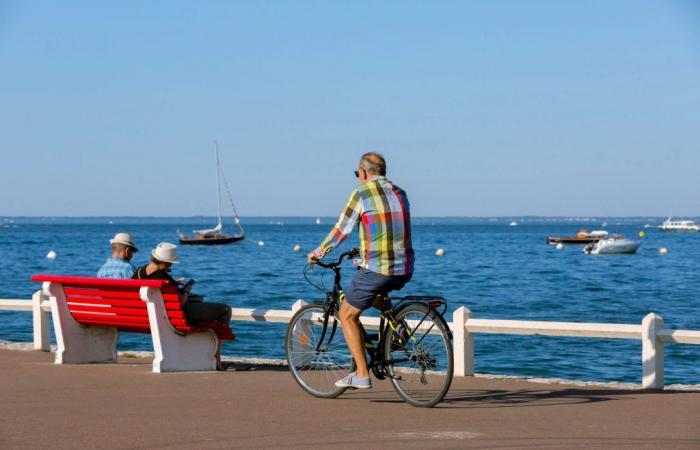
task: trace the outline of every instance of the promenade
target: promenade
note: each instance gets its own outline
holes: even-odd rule
[[[169,448],[351,448],[573,448],[669,448],[700,449],[700,392],[651,392],[484,378],[455,378],[446,402],[433,409],[418,409],[402,403],[388,382],[376,382],[373,390],[348,393],[336,400],[320,400],[304,394],[284,368],[264,367],[220,373],[182,373],[152,374],[149,359],[123,358],[117,365],[53,365],[53,353],[0,350],[0,449],[45,448]]]

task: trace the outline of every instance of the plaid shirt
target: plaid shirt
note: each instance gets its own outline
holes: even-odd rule
[[[99,270],[96,277],[103,278],[130,279],[135,271],[135,267],[129,262],[127,260],[115,258],[109,258],[103,266]]]
[[[358,224],[360,241],[361,267],[386,276],[407,275],[413,273],[414,254],[411,242],[411,231],[409,203],[405,192],[382,176],[372,179],[353,190],[338,222],[314,253],[320,257],[332,251],[350,235],[354,227]]]

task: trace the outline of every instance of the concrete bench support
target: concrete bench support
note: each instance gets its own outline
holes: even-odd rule
[[[215,355],[218,344],[218,339],[216,333],[210,330],[185,334],[176,330],[171,324],[161,293],[160,289],[149,287],[141,287],[140,292],[141,299],[146,303],[149,319],[154,351],[153,372],[157,373],[166,372],[191,371],[216,371],[216,360]]]
[[[57,283],[43,282],[43,293],[50,298],[52,314],[57,345],[55,364],[73,364],[103,362],[117,362],[117,353],[116,349],[118,336],[116,327],[94,327],[81,325],[72,317],[67,305],[62,285]]]

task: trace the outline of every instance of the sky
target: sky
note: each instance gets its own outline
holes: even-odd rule
[[[700,2],[692,0],[562,2],[558,1],[185,1],[0,1],[0,216],[175,216],[216,214],[214,140],[219,141],[223,170],[242,216],[337,216],[356,182],[353,172],[362,153],[376,150],[386,156],[390,179],[409,193],[413,216],[591,216],[659,215],[699,216],[700,122]]]

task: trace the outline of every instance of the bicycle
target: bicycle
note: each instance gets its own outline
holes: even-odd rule
[[[419,407],[431,407],[442,401],[451,384],[454,367],[451,332],[444,318],[447,307],[446,299],[438,296],[409,296],[392,299],[398,302],[394,304],[387,294],[384,299],[379,318],[370,318],[370,323],[377,333],[368,333],[362,325],[368,359],[368,366],[375,378],[380,380],[388,378],[399,395],[409,404]],[[289,323],[286,335],[285,348],[290,372],[302,389],[314,396],[322,398],[336,398],[349,388],[336,388],[335,381],[355,370],[355,363],[338,328],[339,320],[337,315],[345,294],[341,287],[341,265],[344,259],[350,259],[360,254],[356,248],[342,254],[336,261],[328,263],[316,262],[318,266],[334,271],[334,282],[332,291],[326,293],[325,301],[305,305],[296,311]],[[305,279],[313,286],[324,291],[307,277],[310,265],[304,271]]]

